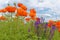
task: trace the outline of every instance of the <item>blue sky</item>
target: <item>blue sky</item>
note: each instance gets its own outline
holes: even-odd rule
[[[0,9],[5,7],[5,5],[6,7],[8,3],[11,5],[13,5],[13,2],[19,3],[18,2],[22,3],[27,6],[29,12],[30,7],[31,8],[35,8],[37,12],[37,16],[39,17],[43,16],[45,19],[45,21],[47,21],[51,19],[52,20],[60,20],[60,0],[0,0]]]

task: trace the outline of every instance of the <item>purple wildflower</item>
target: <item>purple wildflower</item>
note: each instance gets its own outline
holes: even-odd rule
[[[36,19],[34,26],[35,25],[37,37],[38,37],[38,40],[40,40],[39,35],[40,37],[39,33],[40,34],[39,26],[40,22],[40,18],[39,17],[37,21]]]
[[[36,21],[34,25],[35,25],[35,28],[36,26],[37,28],[40,23],[40,21]]]
[[[35,24],[36,25],[40,24],[40,21],[36,21]]]
[[[53,25],[51,28],[50,33],[54,31],[55,30],[55,26]]]
[[[52,25],[52,27],[50,31],[49,40],[52,40],[55,30],[55,25]]]
[[[38,18],[35,22],[34,26],[35,24],[36,28],[40,23],[40,18]]]

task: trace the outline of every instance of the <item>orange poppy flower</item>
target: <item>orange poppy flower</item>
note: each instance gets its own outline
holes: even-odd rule
[[[49,23],[53,24],[55,22],[53,20],[49,20]]]
[[[56,27],[59,28],[60,28],[60,21],[57,21],[56,23]]]
[[[15,12],[16,8],[16,7],[11,6],[7,6],[6,9],[8,12]]]
[[[36,18],[35,17],[31,17],[32,20],[36,20]]]
[[[48,27],[51,27],[52,24],[48,23]]]
[[[21,3],[18,3],[18,6],[25,10],[27,10],[27,7]]]
[[[30,9],[31,14],[32,13],[36,13],[36,11],[33,7],[33,9]]]
[[[3,15],[2,17],[1,15],[0,20],[6,20],[6,19]]]
[[[1,10],[0,10],[1,13],[3,11]]]
[[[37,15],[33,13],[29,13],[31,14],[28,16],[33,17],[35,17]]]
[[[31,17],[35,17],[36,16],[36,12],[35,9],[31,9],[30,12],[29,16]]]
[[[17,16],[27,16],[28,13],[21,8],[18,8],[17,11]]]
[[[30,21],[30,18],[28,18],[24,19],[28,22]]]
[[[18,14],[14,15],[17,17],[20,15]]]
[[[27,16],[29,14],[27,12],[23,10],[23,14],[22,12],[23,16]]]
[[[56,23],[52,20],[49,20],[48,25],[48,27],[50,27]]]
[[[6,9],[2,9],[3,14],[4,13],[8,11]]]
[[[40,17],[39,19],[37,16],[36,21],[40,21]]]
[[[24,9],[18,8],[17,11],[17,15],[22,16],[23,10]]]
[[[3,12],[4,13],[8,11],[5,9],[1,9],[0,12]]]

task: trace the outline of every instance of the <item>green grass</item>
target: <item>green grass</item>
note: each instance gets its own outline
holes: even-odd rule
[[[34,27],[30,24],[32,23],[30,22],[26,24],[22,23],[24,22],[20,20],[17,21],[17,20],[13,21],[0,21],[0,40],[38,40],[36,35],[34,31]],[[56,30],[54,35],[53,40],[60,40],[60,33]],[[28,29],[30,29],[30,32],[28,32]]]

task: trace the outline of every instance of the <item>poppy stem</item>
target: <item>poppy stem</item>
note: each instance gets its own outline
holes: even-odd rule
[[[16,22],[17,23],[16,26],[18,30],[18,16]]]
[[[12,12],[11,14],[11,21],[12,19]]]

